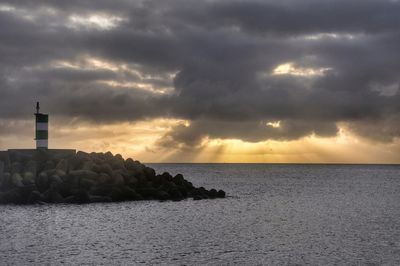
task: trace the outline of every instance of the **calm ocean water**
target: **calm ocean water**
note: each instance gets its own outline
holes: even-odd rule
[[[159,172],[181,173],[196,185],[211,188],[224,189],[230,197],[216,200],[169,202],[151,201],[70,206],[66,205],[32,206],[0,206],[0,265],[155,265],[316,265],[400,265],[400,166],[330,165],[276,165],[254,164],[150,164]]]

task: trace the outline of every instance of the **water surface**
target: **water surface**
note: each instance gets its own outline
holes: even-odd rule
[[[224,199],[195,201],[167,202],[148,201],[136,202],[80,205],[14,206],[0,206],[0,265],[71,265],[132,265],[136,264],[193,265],[264,265],[268,264],[285,265],[356,265],[400,265],[400,166],[358,165],[276,165],[254,164],[152,164],[158,172],[168,171],[173,174],[181,173],[196,185],[208,188],[223,188],[231,197]]]

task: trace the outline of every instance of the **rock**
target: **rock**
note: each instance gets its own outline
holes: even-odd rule
[[[199,195],[195,195],[194,197],[193,195],[193,200],[202,200],[203,198]]]
[[[1,161],[4,165],[4,172],[8,172],[10,171],[10,167],[11,163],[9,153],[5,152],[0,152],[0,163]]]
[[[111,161],[113,158],[114,157],[112,153],[110,152],[106,152],[104,155],[104,160],[107,161]]]
[[[120,188],[114,187],[112,190],[111,195],[112,201],[115,202],[119,202],[124,201],[124,197],[122,192]]]
[[[49,189],[49,190],[44,193],[43,192],[44,201],[50,203],[63,203],[64,201],[63,197],[56,191],[52,189]]]
[[[68,161],[65,159],[61,159],[57,164],[55,169],[60,171],[64,171],[62,172],[66,173],[68,172]]]
[[[23,184],[26,185],[31,185],[35,183],[35,177],[33,173],[31,172],[25,172],[23,175]]]
[[[124,179],[122,175],[118,172],[117,171],[113,171],[112,174],[112,180],[115,185],[123,185],[124,183]]]
[[[59,191],[63,188],[64,184],[63,180],[57,175],[55,174],[48,179],[48,181],[50,184],[50,189],[54,190],[55,191]]]
[[[43,201],[43,196],[39,191],[35,190],[31,192],[28,198],[27,203],[28,204],[35,204]]]
[[[201,188],[196,188],[191,191],[191,193],[190,193],[194,200],[195,198],[198,199],[206,199],[210,197],[207,194],[207,189],[206,191],[204,187],[199,187]]]
[[[112,202],[112,198],[107,196],[98,196],[90,195],[89,198],[90,202],[93,203],[108,202]]]
[[[104,173],[103,173],[99,174],[99,175],[97,179],[97,183],[98,185],[102,185],[106,183],[110,183],[111,179],[111,178],[108,174]]]
[[[86,178],[82,178],[80,181],[80,187],[86,190],[88,190],[92,187],[96,185],[96,181]]]
[[[151,199],[156,198],[159,190],[155,189],[155,188],[148,187],[146,188],[137,188],[136,190],[140,195],[146,199]]]
[[[152,178],[156,176],[156,174],[155,170],[149,167],[145,167],[144,169],[144,173],[147,178]]]
[[[126,184],[132,186],[136,186],[134,185],[138,184],[138,180],[137,178],[133,176],[128,176],[130,177],[124,178]]]
[[[68,203],[73,204],[77,203],[77,201],[74,195],[70,195],[72,196],[69,196],[65,198],[64,199],[64,203]],[[89,199],[90,201],[90,198]]]
[[[164,172],[161,176],[164,180],[169,181],[173,181],[173,177],[167,172]]]
[[[85,178],[93,180],[96,180],[98,176],[98,174],[96,172],[87,170],[73,170],[75,171],[70,171],[69,175],[75,178],[80,179]]]
[[[0,187],[3,183],[4,179],[4,171],[5,165],[3,161],[0,161]]]
[[[22,187],[24,186],[22,180],[23,182],[23,180],[22,176],[18,173],[14,173],[11,178],[12,178],[12,184],[17,187]]]
[[[144,175],[145,166],[141,164],[140,163],[140,162],[132,160],[131,158],[130,158],[125,161],[125,168],[129,170],[134,172],[136,174],[142,174]]]
[[[212,198],[216,198],[217,196],[217,191],[215,189],[211,189],[208,193],[209,197]]]
[[[160,186],[160,190],[161,189],[168,192],[169,191],[177,188],[176,184],[172,182],[164,181],[162,185]]]
[[[120,190],[122,194],[123,200],[137,200],[141,198],[141,194],[140,196],[134,189],[125,186],[120,189]]]
[[[95,163],[92,161],[86,161],[83,163],[82,170],[94,171],[93,168],[94,170]]]
[[[220,198],[225,198],[226,194],[223,190],[219,190],[217,193],[217,197]]]
[[[118,154],[110,161],[112,169],[116,170],[117,169],[123,169],[125,168],[125,164],[124,160],[120,154]]]
[[[36,161],[32,160],[31,160],[29,161],[28,161],[25,167],[25,172],[31,172],[35,177],[37,173],[37,165]]]
[[[171,190],[167,193],[169,194],[171,199],[174,200],[181,200],[183,199],[183,195],[182,194],[179,190],[179,189],[176,188],[176,189]]]
[[[78,151],[75,156],[78,160],[83,161],[91,160],[91,158],[90,154],[82,151]]]
[[[170,198],[170,197],[169,193],[166,192],[162,190],[158,190],[155,196],[156,199],[164,201],[165,200],[171,199]]]
[[[46,172],[41,172],[37,177],[35,182],[40,191],[44,192],[45,191],[47,190],[49,186],[48,181],[48,177]]]
[[[112,176],[113,171],[111,166],[107,163],[103,163],[105,164],[99,165],[99,173],[105,173],[109,175],[110,176]]]
[[[2,187],[4,188],[8,188],[12,185],[11,174],[12,173],[6,172],[5,172],[3,176],[3,180]]]
[[[60,177],[62,179],[66,176],[66,172],[65,172],[62,170],[57,169],[54,173],[54,175],[56,175]]]
[[[54,170],[55,168],[55,166],[54,161],[50,160],[49,160],[45,163],[44,170],[45,171],[50,170]]]
[[[22,164],[19,162],[13,162],[11,165],[11,174],[17,173],[21,173],[22,169]]]
[[[182,175],[181,174],[177,174],[175,177],[174,176],[172,180],[176,185],[180,186],[184,186],[184,181],[185,181]]]
[[[116,172],[120,174],[125,178],[127,178],[132,175],[130,173],[127,169],[123,168],[122,169],[117,169],[112,171],[115,172]]]
[[[86,193],[88,192],[82,189],[81,189],[79,190],[78,190],[74,196],[75,202],[81,204],[85,203],[89,203],[90,202],[90,198],[88,193]]]
[[[100,186],[102,185],[96,185],[91,188],[90,193],[91,195],[102,196],[107,196],[111,195],[113,189],[114,188],[108,185],[106,185]]]
[[[17,188],[13,188],[15,189],[12,189],[2,193],[1,200],[4,204],[8,204],[12,203],[17,204],[22,204],[24,203],[20,196],[19,191]]]

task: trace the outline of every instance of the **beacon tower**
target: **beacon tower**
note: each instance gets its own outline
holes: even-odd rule
[[[35,133],[36,147],[38,149],[48,149],[48,114],[43,114],[38,111],[40,111],[40,107],[39,102],[37,102],[36,107],[36,111],[35,115],[36,121],[36,135]]]

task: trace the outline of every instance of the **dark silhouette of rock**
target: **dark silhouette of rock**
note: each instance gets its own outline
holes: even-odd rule
[[[73,155],[63,156],[46,151],[39,151],[35,153],[23,154],[2,152],[0,159],[0,204],[28,204],[57,203],[73,203],[78,204],[100,202],[113,202],[143,200],[158,200],[162,201],[169,200],[177,201],[192,197],[195,200],[221,198],[225,197],[225,192],[221,190],[218,191],[214,189],[208,190],[203,187],[196,188],[180,174],[173,176],[167,172],[157,175],[155,170],[140,163],[130,158],[126,160],[119,154],[114,156],[111,152],[103,153],[88,153],[80,151]]]

